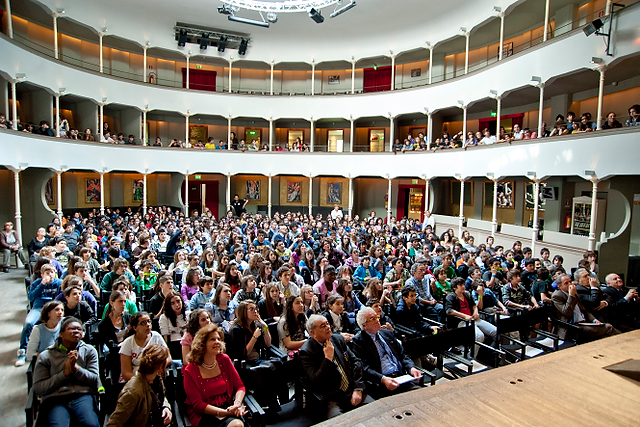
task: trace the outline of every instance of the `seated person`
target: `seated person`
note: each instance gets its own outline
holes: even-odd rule
[[[166,347],[165,341],[159,333],[151,330],[151,320],[148,313],[141,311],[131,316],[127,333],[128,337],[123,341],[120,347],[121,369],[121,374],[122,382],[128,382],[136,373],[140,364],[140,357],[144,349],[151,344],[160,344]]]
[[[446,270],[442,267],[437,267],[434,271],[434,275],[431,279],[431,292],[434,298],[442,305],[447,295],[451,293],[450,283],[447,278]]]
[[[186,310],[181,298],[180,294],[176,292],[171,292],[165,300],[163,311],[159,319],[159,325],[162,336],[167,344],[177,341],[179,342],[183,337],[187,327]],[[181,355],[172,354],[172,358],[180,358]]]
[[[231,300],[231,289],[229,285],[222,283],[217,286],[214,297],[211,301],[205,305],[205,308],[211,315],[212,322],[222,327],[224,333],[228,333],[232,326],[232,322],[236,319],[235,308]]]
[[[439,321],[439,322],[443,321],[444,311],[443,305],[437,301],[432,295],[431,291],[430,280],[431,276],[427,274],[427,266],[423,263],[415,263],[411,268],[412,277],[405,283],[405,286],[410,285],[413,287],[416,293],[416,300],[420,311],[422,315],[432,320]]]
[[[346,312],[351,322],[355,324],[355,317],[358,310],[362,308],[362,304],[360,300],[355,297],[353,293],[353,288],[350,277],[345,277],[338,280],[338,285],[336,289],[337,295],[342,296],[344,301],[344,312]]]
[[[203,274],[199,266],[195,266],[188,269],[186,275],[183,276],[183,283],[180,289],[180,292],[183,298],[184,304],[188,305],[191,299],[194,295],[200,291],[198,283]]]
[[[79,276],[72,274],[68,274],[63,280],[61,287],[61,292],[57,295],[55,299],[66,303],[67,300],[64,291],[70,286],[77,286],[84,289],[84,284],[83,279]],[[97,302],[95,298],[91,292],[84,290],[82,290],[81,295],[81,300],[85,301],[91,308],[95,312],[97,309]]]
[[[278,333],[280,341],[279,347],[285,354],[296,351],[305,343],[307,338],[306,327],[306,322],[307,318],[305,314],[305,308],[300,296],[291,295],[286,299],[284,312],[278,323]]]
[[[344,311],[344,297],[337,295],[331,295],[327,300],[327,308],[323,314],[329,323],[332,329],[332,332],[341,334],[345,340],[350,341],[356,332],[355,325],[350,322],[348,315]]]
[[[397,324],[416,331],[423,335],[430,335],[439,328],[435,327],[430,327],[424,323],[420,310],[417,304],[416,288],[412,285],[405,285],[402,289],[402,298],[399,302],[396,310],[397,320]]]
[[[531,287],[531,293],[533,297],[537,300],[540,305],[547,303],[550,304],[552,303],[551,296],[554,290],[549,279],[550,275],[549,270],[545,267],[541,267],[537,269],[537,279],[533,283]]]
[[[88,292],[91,296],[93,298],[100,295],[100,289],[98,285],[95,281],[89,270],[89,265],[83,261],[79,261],[74,264],[75,271],[75,275],[83,279],[83,299],[87,300],[89,298],[84,296],[84,292]],[[97,307],[94,308],[97,310]]]
[[[191,299],[188,304],[189,312],[198,308],[204,308],[206,304],[210,301],[213,296],[214,281],[211,277],[205,276],[200,278],[198,282],[199,290]]]
[[[153,289],[154,286],[157,280],[157,273],[153,272],[154,265],[152,261],[148,259],[141,261],[139,270],[139,274],[135,281],[136,293],[141,294],[142,291]]]
[[[540,308],[536,300],[520,283],[521,272],[517,269],[511,269],[507,275],[507,278],[509,282],[503,289],[503,303],[510,311],[516,309],[531,310],[535,308]]]
[[[117,279],[124,275],[132,285],[136,280],[133,275],[128,269],[129,268],[129,264],[127,260],[123,258],[117,258],[113,264],[113,270],[105,275],[100,285],[101,291],[111,292],[113,283]]]
[[[580,328],[580,337],[584,340],[593,340],[608,336],[614,335],[620,332],[610,324],[601,322],[585,309],[579,298],[576,285],[572,283],[571,279],[567,274],[562,274],[559,278],[558,288],[552,295],[552,300],[556,310],[558,320],[573,324]],[[561,327],[558,334],[561,339],[566,339],[567,330]]]
[[[607,296],[600,287],[596,278],[592,277],[587,269],[583,268],[579,268],[574,274],[578,296],[585,309],[595,316],[599,320],[605,324],[608,320],[609,310],[608,308],[609,304]]]
[[[525,289],[530,290],[533,283],[537,278],[537,273],[535,267],[535,263],[536,259],[530,258],[527,258],[523,261],[524,265],[525,271],[521,273],[521,282]],[[525,250],[528,249],[530,248],[525,248]]]
[[[356,278],[363,283],[367,283],[368,278],[376,278],[381,279],[382,277],[381,273],[371,266],[371,258],[366,256],[361,259],[361,263],[355,270],[354,275],[354,279]],[[359,250],[355,247],[354,253]]]
[[[158,277],[155,287],[154,286],[155,293],[149,302],[149,310],[151,315],[155,318],[160,316],[162,310],[164,305],[164,301],[167,295],[175,290],[173,280],[169,274],[161,272]]]
[[[483,310],[487,312],[498,313],[504,315],[510,315],[507,309],[493,292],[492,290],[486,287],[481,279],[473,279],[470,285],[471,295],[479,310]]]
[[[33,375],[33,388],[36,395],[42,399],[38,417],[47,420],[47,426],[69,426],[72,420],[79,425],[85,427],[100,427],[92,394],[97,393],[99,382],[98,355],[96,349],[82,341],[84,336],[82,324],[78,319],[71,317],[63,320],[60,326],[60,335],[54,345],[45,350],[38,358]]]
[[[318,295],[315,294],[311,285],[304,285],[301,289],[301,296],[305,308],[305,312],[308,317],[312,314],[321,314],[322,311],[319,304],[318,299]]]
[[[326,265],[322,271],[322,275],[320,279],[313,285],[313,291],[318,297],[319,302],[321,309],[326,309],[326,301],[329,296],[335,293],[335,289],[337,288],[336,273],[336,269],[331,265]],[[317,264],[317,266],[321,264]]]
[[[307,323],[307,329],[311,336],[300,349],[300,357],[305,376],[308,380],[308,389],[322,396],[322,402],[315,412],[324,419],[339,415],[354,408],[362,403],[370,403],[374,399],[362,393],[365,386],[362,375],[362,361],[350,350],[342,336],[338,334],[332,334],[331,327],[324,316],[311,315]]]
[[[610,302],[610,318],[614,326],[621,331],[626,331],[640,328],[640,307],[637,289],[626,289],[622,280],[619,275],[612,273],[605,277],[606,286],[603,290]]]
[[[284,305],[284,295],[280,290],[280,288],[276,282],[271,282],[263,289],[264,293],[264,298],[260,300],[257,304],[260,316],[264,319],[267,324],[276,323],[278,322],[283,311]]]
[[[231,305],[235,307],[241,302],[248,299],[258,302],[261,300],[262,296],[260,291],[256,290],[257,286],[257,281],[254,275],[244,275],[241,284],[241,289],[234,296]]]
[[[367,300],[374,298],[383,304],[389,304],[395,307],[395,301],[392,296],[393,292],[390,285],[383,290],[382,282],[379,278],[375,277],[369,277],[366,281],[365,287],[363,291],[359,293],[358,298],[362,304],[366,304]]]
[[[52,300],[60,291],[62,281],[56,277],[56,268],[50,263],[41,264],[40,271],[41,277],[32,282],[29,288],[28,296],[29,300],[32,304],[32,308],[27,315],[23,327],[20,339],[20,346],[17,355],[15,366],[21,366],[25,364],[26,353],[29,337],[34,326],[40,318],[42,307],[48,302]]]
[[[64,304],[64,317],[74,317],[80,320],[85,328],[85,332],[89,326],[97,322],[98,320],[90,306],[84,301],[82,301],[82,291],[79,285],[71,285],[65,289],[64,293],[66,300]],[[70,276],[71,278],[75,277],[80,280],[77,276]]]
[[[283,294],[285,298],[291,295],[298,296],[300,295],[300,289],[296,283],[292,279],[290,269],[290,265],[286,263],[278,269],[276,273],[277,283],[281,293]]]
[[[119,347],[126,337],[128,323],[131,315],[125,312],[126,300],[126,296],[121,292],[116,290],[111,292],[109,303],[104,317],[100,322],[98,326],[100,344],[107,348],[106,364],[106,368],[111,374],[111,378],[114,382],[117,381],[120,375],[120,357],[118,353]]]
[[[481,319],[478,312],[478,307],[465,288],[464,279],[460,278],[455,278],[451,284],[453,292],[446,297],[445,309],[447,313],[447,324],[448,328],[452,329],[466,326],[465,321],[475,320],[475,340],[479,342],[484,342],[485,336],[491,337],[495,341],[497,334],[497,328],[490,323]],[[477,355],[478,347],[474,347],[474,357]]]
[[[169,355],[167,348],[157,344],[152,344],[145,348],[140,358],[140,366],[137,374],[125,385],[118,398],[115,410],[110,417],[106,427],[127,426],[142,426],[162,424],[169,425],[172,420],[171,406],[164,396],[164,388],[161,373],[165,372]]]
[[[4,230],[0,232],[0,250],[2,250],[4,256],[3,261],[3,270],[6,274],[9,270],[11,254],[16,254],[20,260],[24,265],[28,265],[29,261],[26,256],[22,247],[19,236],[15,230],[13,230],[13,222],[6,222],[4,225]]]
[[[59,335],[60,325],[63,318],[64,310],[63,302],[53,300],[46,303],[42,309],[39,323],[35,325],[30,336],[26,354],[26,359],[31,361],[34,356],[38,356],[46,349],[53,344]]]
[[[240,417],[247,412],[242,404],[245,394],[245,388],[229,356],[224,353],[224,335],[217,325],[209,324],[202,328],[195,336],[189,356],[190,363],[184,368],[184,387],[186,395],[187,417],[191,425],[204,427],[215,426],[240,427],[245,426]]]
[[[200,329],[212,323],[211,318],[211,313],[205,309],[196,309],[190,313],[185,333],[180,342],[182,349],[182,358],[183,364],[189,363],[188,356],[191,350],[191,345],[195,336]]]
[[[272,340],[267,323],[262,319],[255,303],[251,300],[245,300],[239,304],[236,310],[236,318],[230,331],[227,342],[227,352],[232,360],[246,360],[250,362],[256,362],[260,357],[259,350],[266,350],[271,346]],[[256,327],[256,323],[260,325],[260,327]]]
[[[361,332],[353,338],[352,343],[353,351],[362,362],[363,376],[364,380],[371,383],[371,387],[367,386],[367,393],[377,398],[418,388],[411,381],[400,385],[393,379],[406,373],[416,378],[422,377],[420,371],[416,369],[414,364],[409,356],[405,354],[402,345],[395,338],[393,332],[383,329],[376,313],[372,308],[366,307],[358,311],[357,320]]]

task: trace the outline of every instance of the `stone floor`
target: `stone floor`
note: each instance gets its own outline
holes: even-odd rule
[[[0,425],[10,427],[21,427],[26,425],[24,408],[27,400],[27,388],[26,375],[27,365],[18,368],[14,367],[23,322],[26,316],[27,297],[24,285],[24,279],[27,274],[27,270],[11,268],[10,273],[0,273],[0,293],[3,297],[0,302],[0,354]]]

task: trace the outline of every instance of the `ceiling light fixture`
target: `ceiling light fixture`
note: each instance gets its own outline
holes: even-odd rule
[[[209,36],[210,36],[208,32],[204,32],[206,33],[203,33],[201,38],[200,39],[200,49],[202,50],[206,50],[209,44]]]
[[[187,39],[187,30],[185,29],[180,29],[179,34],[178,43],[178,47],[185,47]]]
[[[227,40],[228,40],[227,36],[221,36],[219,42],[218,41],[217,51],[220,52],[224,52],[227,44]]]
[[[238,49],[238,53],[242,56],[246,54],[246,52],[248,45],[248,40],[246,39],[242,39],[240,45]]]
[[[311,8],[309,11],[309,17],[315,21],[316,23],[320,23],[324,22],[324,18],[319,10],[315,9],[316,8]]]
[[[339,9],[334,10],[330,15],[330,18],[334,18],[346,12],[356,6],[356,2],[355,0],[351,0],[349,4],[346,5]]]
[[[239,17],[232,15],[231,15],[227,17],[229,21],[237,22],[268,28],[271,26],[268,22],[261,21],[245,18]]]

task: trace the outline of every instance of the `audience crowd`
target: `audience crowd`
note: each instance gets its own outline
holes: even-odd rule
[[[552,129],[548,129],[547,123],[543,123],[541,136],[536,130],[522,129],[520,124],[515,123],[509,133],[501,125],[497,135],[492,135],[488,128],[476,131],[468,131],[465,137],[461,131],[454,135],[445,131],[429,145],[423,132],[414,137],[410,132],[403,141],[396,139],[392,147],[392,152],[421,151],[460,148],[466,149],[471,146],[488,145],[499,143],[512,143],[516,141],[596,131],[598,122],[592,120],[592,113],[586,112],[579,117],[573,112],[569,111],[565,116],[558,114]],[[269,145],[261,143],[260,138],[250,140],[238,139],[235,132],[231,132],[230,143],[221,139],[217,143],[213,137],[193,143],[174,138],[164,144],[160,137],[149,143],[151,146],[208,150],[269,151]],[[89,127],[82,132],[78,129],[71,128],[68,121],[63,115],[59,117],[61,138],[125,145],[136,145],[136,139],[134,135],[125,136],[122,132],[117,133],[111,129],[108,122],[103,122],[103,132],[95,135]],[[19,123],[17,130],[46,136],[56,136],[55,124],[51,127],[48,122],[43,120],[37,126],[32,123]],[[272,151],[310,152],[309,144],[297,138],[293,143],[274,144]],[[628,109],[628,119],[623,123],[626,127],[640,125],[640,105],[635,104]],[[623,127],[615,112],[608,112],[602,126],[603,130]],[[0,113],[0,128],[13,129],[13,124]]]
[[[509,248],[496,245],[491,236],[478,246],[468,231],[457,237],[452,229],[435,231],[435,222],[392,217],[389,223],[372,212],[365,218],[343,214],[337,205],[329,216],[290,212],[268,216],[246,213],[244,201],[234,198],[234,207],[222,218],[195,211],[188,214],[165,207],[149,207],[147,213],[106,209],[103,217],[94,210],[84,216],[79,212],[41,227],[26,247],[31,265],[29,296],[31,307],[24,325],[16,367],[25,363],[26,357],[36,357],[33,386],[41,400],[40,417],[79,420],[82,425],[97,425],[90,394],[98,388],[99,371],[120,387],[110,389],[113,415],[108,425],[164,425],[174,416],[164,397],[162,381],[167,366],[182,366],[188,420],[194,425],[243,425],[245,391],[251,389],[270,414],[279,412],[281,397],[272,387],[282,375],[268,352],[278,348],[289,358],[299,357],[308,387],[322,398],[316,413],[323,419],[385,396],[414,388],[413,382],[400,382],[400,376],[420,377],[422,361],[409,358],[394,333],[402,326],[426,336],[475,321],[477,342],[496,340],[496,326],[480,318],[479,311],[511,316],[547,305],[554,307],[559,318],[582,329],[588,340],[640,327],[638,291],[625,288],[618,274],[601,275],[594,252],[587,252],[577,266],[563,266],[563,257],[543,248],[538,255],[517,241]],[[231,361],[244,359],[252,375],[241,378]],[[103,356],[98,363],[96,347]]]

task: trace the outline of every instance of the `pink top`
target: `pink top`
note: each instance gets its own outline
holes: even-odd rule
[[[327,298],[330,295],[336,294],[337,282],[338,281],[334,281],[333,286],[333,291],[329,292],[326,286],[324,278],[322,278],[314,284],[313,288],[313,292],[319,296],[319,300],[321,308],[325,308]]]
[[[185,333],[183,337],[180,341],[181,346],[190,347],[193,341],[194,337],[189,332],[185,332]]]
[[[221,374],[216,377],[206,379],[202,378],[198,365],[194,363],[190,363],[183,369],[184,373],[184,388],[186,393],[187,415],[190,423],[195,426],[199,424],[206,408],[209,405],[225,408],[233,404],[235,393],[240,390],[246,390],[229,357],[225,354],[218,354],[217,361],[220,366]]]

